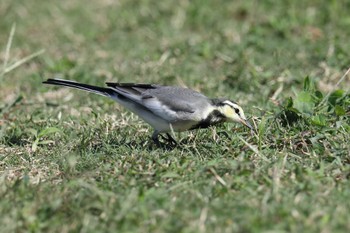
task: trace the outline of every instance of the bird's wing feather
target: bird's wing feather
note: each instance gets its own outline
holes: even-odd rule
[[[179,119],[185,120],[186,116],[190,119],[194,119],[192,114],[204,108],[201,107],[206,107],[208,98],[201,94],[192,90],[186,88],[176,87],[171,87],[163,86],[158,88],[145,91],[142,95],[143,105],[159,116],[163,117],[166,116],[166,120],[175,121]]]
[[[142,104],[142,93],[143,93],[148,90],[151,89],[157,88],[157,85],[149,84],[143,84],[125,83],[106,83],[107,85],[108,86],[120,94],[140,104]]]
[[[150,84],[112,83],[107,83],[107,85],[120,94],[142,105],[151,111],[155,114],[162,118],[170,121],[174,121],[178,119],[180,113],[184,113],[191,114],[201,107],[203,100],[206,105],[208,99],[207,97],[199,93],[192,90],[186,88],[165,86],[155,85]]]
[[[136,88],[153,89],[157,88],[161,85],[151,84],[135,83],[118,83],[106,82],[106,85],[110,87],[123,87]]]
[[[167,106],[163,104],[156,98],[153,97],[151,98],[144,99],[142,104],[148,109],[156,115],[168,121],[176,121],[178,118],[178,113],[171,109]]]
[[[208,98],[200,93],[187,88],[176,87],[172,87],[164,86],[165,87],[160,87],[156,89],[146,91],[143,94],[145,100],[150,97],[157,98],[160,103],[168,107],[169,109],[174,111],[181,112],[193,113],[204,104],[207,104]]]

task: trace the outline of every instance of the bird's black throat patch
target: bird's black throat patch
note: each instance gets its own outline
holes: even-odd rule
[[[214,110],[204,119],[197,124],[192,127],[191,130],[193,129],[204,128],[208,128],[208,127],[222,122],[225,121],[226,118],[225,117],[219,110]]]

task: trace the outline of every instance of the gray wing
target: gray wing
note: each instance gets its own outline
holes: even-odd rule
[[[147,98],[155,98],[170,109],[174,111],[181,112],[194,113],[197,109],[201,109],[201,105],[206,105],[208,102],[208,98],[200,93],[187,88],[175,87],[164,86],[155,89],[151,89],[144,92],[143,95],[144,100],[147,100]]]
[[[184,116],[188,116],[188,114],[192,114],[206,106],[209,102],[208,98],[200,93],[190,89],[178,87],[164,86],[145,84],[127,84],[107,83],[107,85],[117,92],[126,97],[140,104],[145,107],[151,111],[155,114],[164,119],[170,121],[176,121],[179,117],[184,120]]]

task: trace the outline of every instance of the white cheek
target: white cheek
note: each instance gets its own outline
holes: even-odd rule
[[[233,120],[237,122],[240,122],[241,120],[241,119],[236,113],[233,117]]]

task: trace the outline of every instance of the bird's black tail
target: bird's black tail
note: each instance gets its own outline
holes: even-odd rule
[[[112,89],[103,87],[94,86],[80,83],[68,80],[58,79],[49,79],[45,81],[42,83],[47,84],[64,86],[68,87],[75,88],[86,91],[94,93],[105,96],[111,97],[115,95],[116,93]]]

